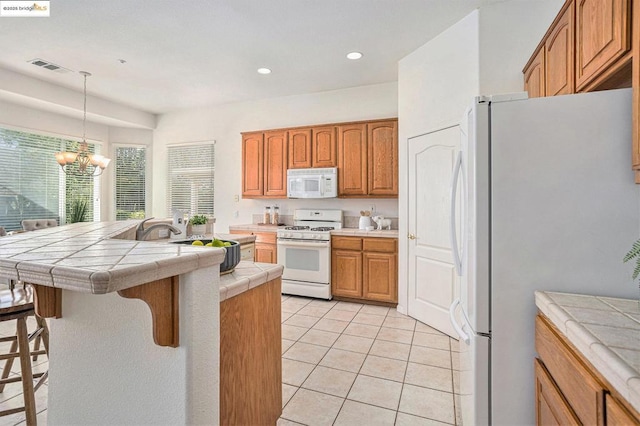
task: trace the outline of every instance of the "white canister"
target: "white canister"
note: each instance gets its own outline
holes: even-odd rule
[[[359,222],[359,229],[361,230],[365,230],[366,228],[367,227],[372,225],[371,220],[369,216],[361,216]]]

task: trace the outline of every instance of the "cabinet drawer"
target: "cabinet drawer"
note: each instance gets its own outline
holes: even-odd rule
[[[362,238],[354,237],[332,237],[331,245],[332,243],[332,249],[357,250],[362,250]]]
[[[603,424],[604,388],[588,370],[582,362],[573,354],[573,350],[564,343],[544,318],[539,315],[536,318],[536,334],[535,341],[536,349],[544,365],[551,375],[560,390],[574,411],[582,424]]]
[[[394,253],[397,251],[396,246],[398,241],[394,238],[363,238],[363,250],[366,251]]]
[[[258,243],[276,244],[276,233],[264,232],[265,233],[255,232],[256,233],[251,233],[256,236],[256,238],[255,242]]]

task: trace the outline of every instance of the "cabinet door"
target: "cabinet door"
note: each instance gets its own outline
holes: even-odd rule
[[[545,41],[545,96],[551,96],[574,93],[575,80],[574,71],[574,3],[570,2],[566,4],[564,12],[559,15]]]
[[[288,149],[289,153],[288,158],[288,168],[308,168],[312,167],[312,146],[311,129],[296,129],[288,132]]]
[[[397,127],[397,120],[392,121],[371,123],[367,125],[368,165],[368,195],[398,196],[398,150]]]
[[[333,167],[337,167],[338,163],[337,157],[336,128],[332,126],[312,128],[312,148],[313,152],[312,159],[312,167],[316,168]]]
[[[362,297],[362,252],[356,251],[332,250],[331,279],[332,295],[338,296],[358,298]]]
[[[629,0],[576,0],[576,85],[578,91],[629,50],[631,45],[630,40],[630,5]]]
[[[537,358],[535,361],[535,380],[536,424],[540,426],[565,425],[576,425],[580,424],[572,410],[565,400],[541,362]]]
[[[263,133],[243,134],[242,157],[242,170],[243,176],[242,183],[243,187],[242,191],[243,197],[248,197],[263,196]]]
[[[530,98],[545,96],[545,64],[544,57],[545,49],[541,48],[533,56],[523,71],[524,75],[524,89],[527,91]]]
[[[367,155],[366,124],[353,124],[338,127],[338,143],[339,147],[338,152],[338,196],[362,196],[367,195]]]
[[[397,258],[395,254],[368,252],[363,252],[363,299],[397,303]]]
[[[544,364],[545,368],[553,378],[555,384],[571,407],[573,411],[582,424],[601,424],[604,417],[604,387],[579,359],[575,356],[571,349],[566,345],[550,323],[539,314],[535,321],[535,348]]]
[[[255,242],[255,262],[270,263],[277,263],[277,257],[276,246],[272,244],[260,243]]]
[[[286,183],[287,153],[287,144],[286,131],[278,131],[276,132],[268,132],[264,134],[264,195],[274,197],[286,197],[287,190]]]

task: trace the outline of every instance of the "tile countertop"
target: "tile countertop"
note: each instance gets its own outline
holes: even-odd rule
[[[238,295],[248,290],[273,280],[281,276],[284,266],[278,264],[260,263],[256,263],[248,261],[241,261],[231,273],[221,275],[220,280],[220,302]]]
[[[204,250],[200,248],[176,244],[158,244],[153,242],[135,241],[135,230],[140,220],[113,222],[84,222],[43,229],[0,238],[0,274],[8,278],[46,286],[97,294],[109,293],[168,277],[178,275],[221,263],[224,258],[224,249]]]
[[[271,232],[275,233],[279,229],[283,229],[286,227],[283,225],[279,226],[273,225],[266,225],[248,224],[243,225],[229,225],[229,232],[234,231],[257,232]]]
[[[371,231],[361,230],[357,228],[343,228],[343,229],[331,231],[331,235],[344,236],[354,236],[390,238],[398,238],[398,230],[383,230],[379,231],[375,230]],[[275,232],[279,229],[284,229],[284,226],[248,224],[250,225],[233,225],[229,226],[229,231],[265,232]]]
[[[637,300],[536,291],[535,298],[537,307],[567,338],[598,371],[636,410],[640,411],[640,308]]]
[[[374,230],[370,231],[362,230],[355,228],[343,228],[343,229],[331,231],[331,236],[353,236],[368,237],[391,238],[398,238],[398,230]]]

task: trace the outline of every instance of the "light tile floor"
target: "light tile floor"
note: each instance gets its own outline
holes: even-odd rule
[[[457,355],[459,342],[422,323],[389,308],[353,303],[320,300],[291,296],[282,296],[282,341],[283,413],[277,425],[426,425],[461,424],[459,417],[459,377]]]
[[[283,414],[277,425],[428,425],[459,424],[459,374],[457,370],[457,342],[438,331],[392,309],[371,305],[282,296],[282,334]],[[8,384],[0,396],[0,410],[23,405],[21,383]],[[47,419],[47,384],[36,393],[38,423],[44,425]],[[0,426],[25,424],[23,413],[0,418]],[[0,336],[9,336],[15,334],[15,322],[0,323]],[[34,364],[34,372],[43,371],[49,366],[46,357],[42,355]],[[19,362],[12,367],[12,376],[20,373]],[[7,353],[9,344],[0,343],[0,352]],[[29,330],[35,329],[35,321],[29,320]]]

